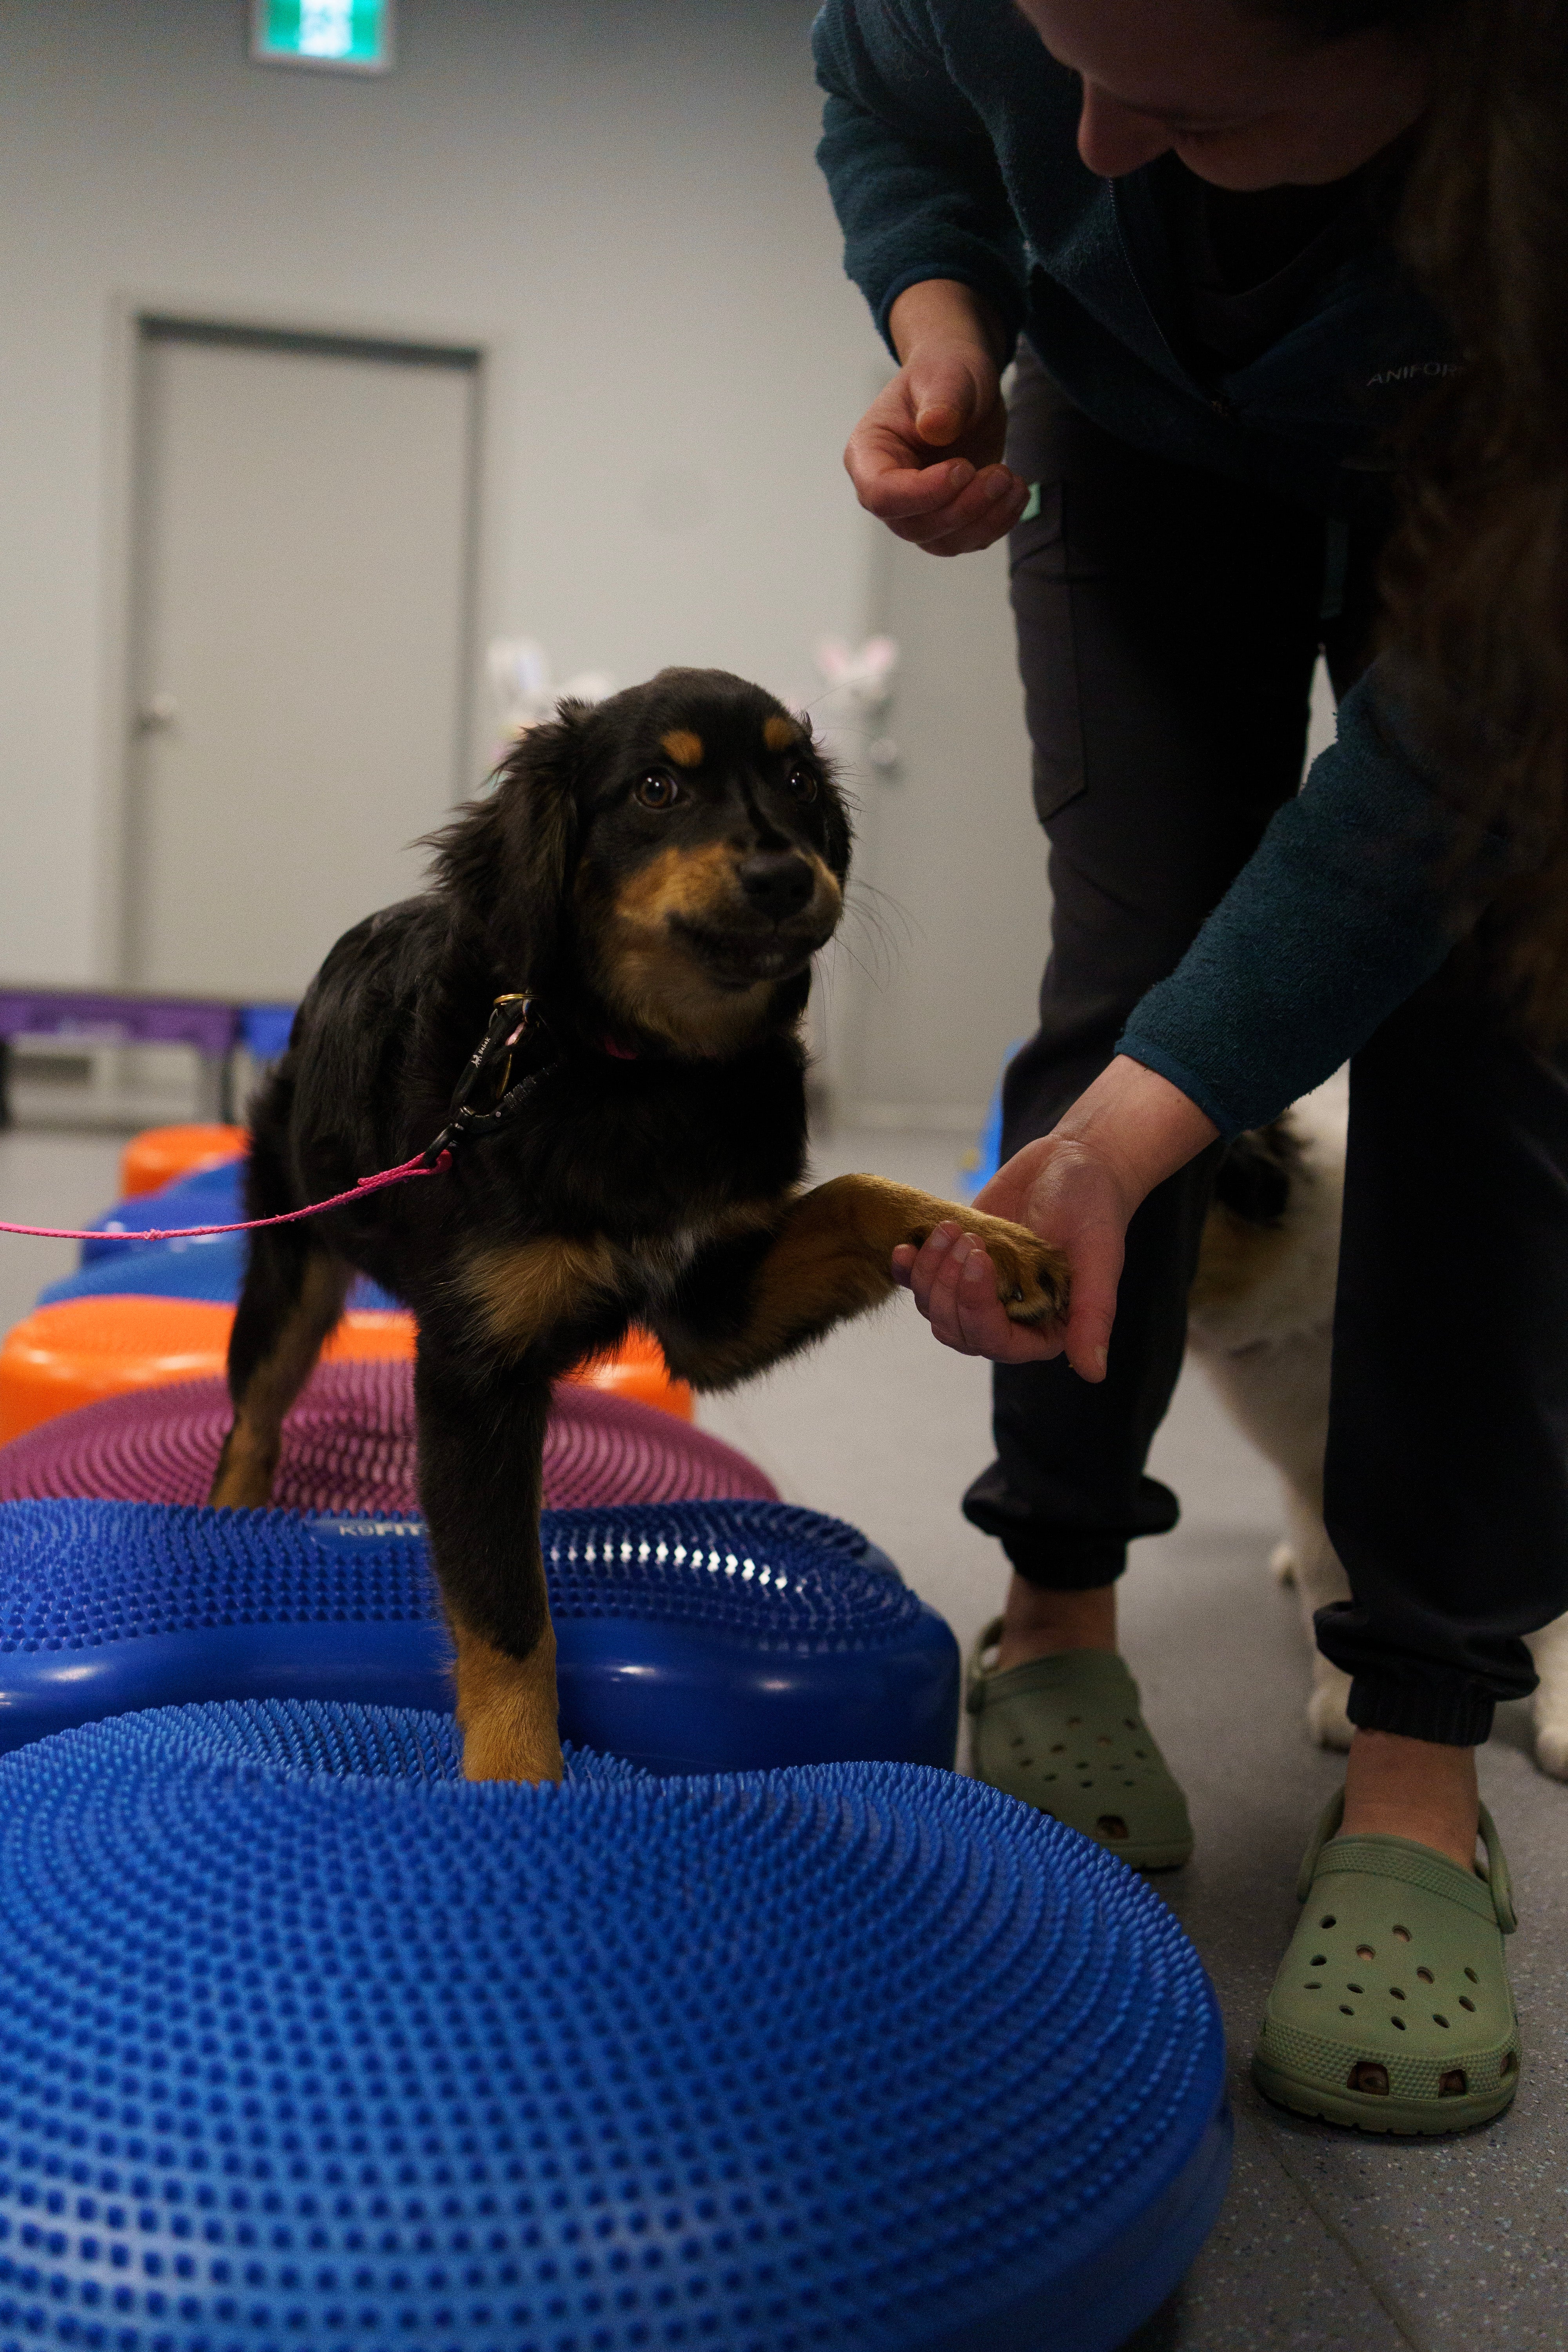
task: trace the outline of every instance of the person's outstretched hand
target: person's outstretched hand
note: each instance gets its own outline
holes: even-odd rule
[[[1095,1383],[1105,1377],[1127,1226],[1146,1194],[1218,1137],[1216,1126],[1170,1082],[1126,1056],[1118,1056],[1051,1133],[1025,1146],[975,1197],[975,1209],[1020,1223],[1068,1255],[1071,1291],[1068,1323],[1037,1329],[1010,1322],[997,1297],[994,1274],[984,1246],[952,1223],[937,1227],[918,1252],[906,1244],[892,1253],[893,1278],[910,1289],[937,1339],[958,1351],[1007,1363],[1046,1360],[1064,1352],[1079,1377]]]
[[[861,504],[898,535],[937,555],[953,555],[987,547],[1013,528],[1027,499],[1029,487],[1001,463],[1007,423],[995,354],[999,339],[990,315],[968,287],[936,279],[908,288],[894,305],[889,323],[904,364],[855,426],[844,459]]]

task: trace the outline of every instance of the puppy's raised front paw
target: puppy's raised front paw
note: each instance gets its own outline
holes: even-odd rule
[[[969,1213],[963,1219],[965,1228],[984,1245],[996,1276],[998,1298],[1010,1320],[1027,1325],[1066,1319],[1069,1300],[1068,1264],[1064,1254],[1024,1227],[1010,1221]]]

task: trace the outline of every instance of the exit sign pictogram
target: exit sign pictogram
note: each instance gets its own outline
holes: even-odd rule
[[[393,0],[253,0],[251,51],[254,58],[265,62],[364,73],[386,72],[393,61]]]

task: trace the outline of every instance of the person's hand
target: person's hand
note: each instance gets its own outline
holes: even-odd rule
[[[969,289],[953,281],[931,280],[906,289],[894,304],[889,323],[903,365],[857,425],[845,451],[845,464],[862,505],[898,535],[937,555],[953,555],[987,547],[1012,529],[1027,500],[1028,486],[1002,464],[1006,422],[995,354],[999,341],[992,315]]]
[[[1038,1328],[1010,1321],[997,1296],[995,1275],[984,1245],[950,1222],[937,1227],[918,1252],[907,1245],[893,1252],[893,1276],[910,1289],[938,1339],[958,1351],[1007,1363],[1047,1360],[1065,1351],[1075,1370],[1090,1382],[1103,1379],[1128,1223],[1137,1203],[1118,1171],[1089,1146],[1052,1134],[1025,1146],[975,1197],[975,1209],[1025,1225],[1066,1252],[1070,1266],[1071,1294],[1068,1323]]]
[[[1049,1134],[1023,1147],[975,1197],[975,1209],[1023,1224],[1067,1254],[1071,1288],[1068,1323],[1038,1329],[1011,1323],[997,1297],[994,1273],[984,1246],[951,1221],[936,1228],[918,1252],[907,1244],[892,1252],[893,1279],[910,1289],[937,1339],[958,1351],[1008,1363],[1047,1360],[1064,1352],[1079,1376],[1095,1383],[1105,1377],[1127,1226],[1147,1193],[1217,1139],[1219,1129],[1187,1096],[1151,1069],[1124,1055],[1117,1056]]]

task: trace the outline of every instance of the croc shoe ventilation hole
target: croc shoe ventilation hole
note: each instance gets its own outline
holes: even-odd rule
[[[1347,2079],[1347,2087],[1352,2091],[1381,2096],[1389,2095],[1389,2080],[1386,2067],[1377,2062],[1363,2060],[1353,2063]]]
[[[1468,2075],[1463,2068],[1454,2068],[1444,2072],[1439,2080],[1439,2097],[1463,2096],[1468,2095]]]

